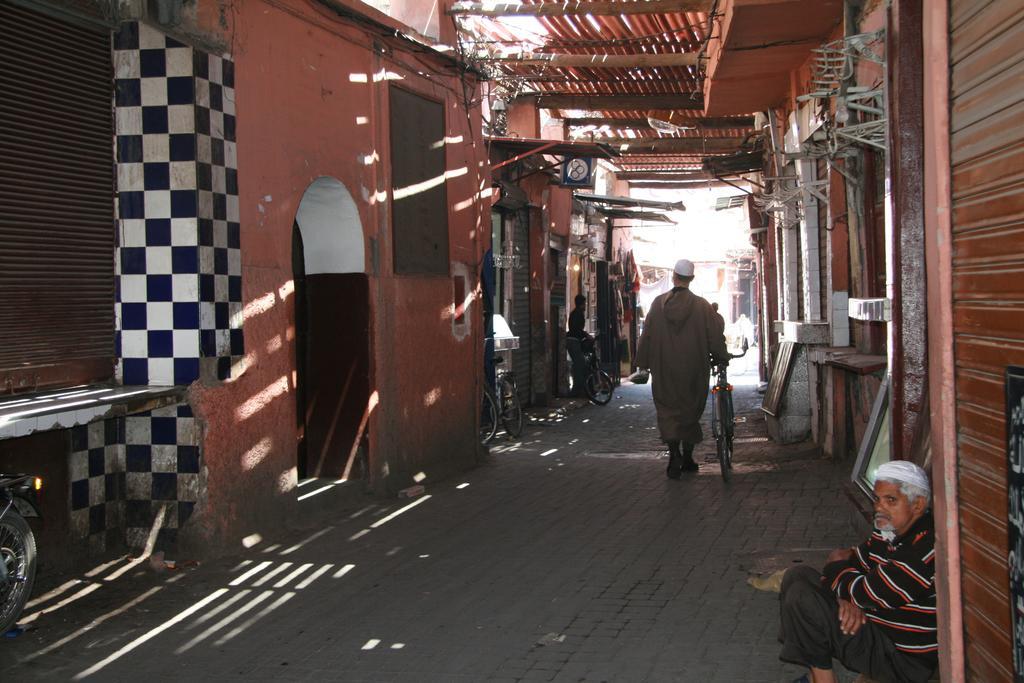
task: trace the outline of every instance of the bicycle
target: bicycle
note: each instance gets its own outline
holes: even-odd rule
[[[514,370],[498,370],[495,390],[485,384],[481,405],[481,413],[479,435],[480,442],[485,445],[496,437],[500,426],[504,426],[507,435],[513,438],[518,438],[522,432],[524,420],[522,406],[518,393],[517,381]],[[495,358],[496,366],[505,360],[501,358]]]
[[[501,421],[508,436],[516,439],[521,435],[523,427],[523,411],[518,392],[517,382],[514,370],[508,369],[502,369],[497,372],[497,405]],[[498,358],[494,360],[497,365],[504,362],[503,358]]]
[[[581,343],[581,349],[588,368],[588,374],[584,382],[584,389],[590,401],[598,405],[605,405],[609,403],[613,393],[614,383],[610,375],[601,369],[598,351],[596,343],[597,337],[585,339]]]
[[[747,353],[747,345],[744,340],[743,351],[739,354],[729,354],[727,359],[721,360],[712,358],[712,366],[717,379],[711,389],[712,397],[712,430],[716,443],[716,451],[723,479],[728,482],[731,478],[733,445],[735,420],[732,396],[733,386],[728,382],[727,375],[728,360],[742,358]]]
[[[478,437],[481,444],[486,445],[495,438],[499,424],[499,419],[498,404],[493,389],[485,383],[481,400],[480,409],[480,417]]]

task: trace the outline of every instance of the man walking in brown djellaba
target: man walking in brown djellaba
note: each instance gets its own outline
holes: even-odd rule
[[[692,293],[688,288],[694,277],[694,263],[682,258],[675,264],[672,290],[657,297],[651,304],[638,345],[637,364],[639,368],[649,368],[652,375],[652,390],[660,435],[669,448],[668,478],[678,479],[683,472],[695,472],[699,468],[692,455],[695,445],[704,440],[700,422],[708,395],[712,356],[723,362],[728,358],[721,315],[717,315],[706,300]]]

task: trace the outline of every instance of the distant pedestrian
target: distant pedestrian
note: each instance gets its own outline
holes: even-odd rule
[[[669,449],[668,477],[678,479],[684,471],[695,471],[699,468],[692,456],[695,445],[704,440],[700,420],[705,408],[709,387],[711,358],[724,360],[728,358],[721,319],[706,300],[692,293],[688,288],[694,277],[694,265],[690,260],[682,259],[675,264],[672,290],[655,298],[645,319],[644,330],[638,343],[637,366],[651,370],[653,399],[656,407],[659,432]]]
[[[716,301],[711,303],[711,308],[713,312],[713,316],[715,323],[724,336],[725,326],[725,321],[723,317],[719,311],[719,305]]]
[[[581,294],[575,296],[574,303],[574,308],[569,315],[567,336],[582,341],[588,338],[589,336],[585,329],[586,315],[586,297]]]
[[[739,331],[741,343],[746,340],[748,346],[755,346],[756,338],[753,324],[746,314],[741,313],[738,318],[736,324],[737,328]]]
[[[781,660],[810,667],[810,682],[835,683],[832,659],[883,683],[923,683],[929,680],[938,662],[935,574],[934,521],[930,512],[930,485],[926,471],[907,461],[892,461],[878,467],[874,487],[874,533],[860,546],[835,550],[829,555],[823,576],[810,566],[791,567],[783,577],[781,589]],[[796,681],[809,681],[807,675]]]
[[[574,300],[574,308],[569,315],[566,342],[566,346],[572,362],[571,371],[573,380],[572,395],[577,396],[584,396],[583,386],[589,371],[588,365],[584,354],[584,343],[592,343],[591,336],[585,331],[586,319],[586,297],[579,293]]]

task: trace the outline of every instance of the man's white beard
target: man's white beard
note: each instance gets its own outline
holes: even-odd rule
[[[874,519],[875,526],[884,540],[891,542],[895,539],[896,535],[895,530],[890,520],[886,518],[876,515]]]

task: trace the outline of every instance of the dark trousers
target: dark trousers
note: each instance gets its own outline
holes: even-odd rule
[[[832,669],[832,658],[838,659],[846,668],[865,674],[883,683],[927,683],[934,668],[927,657],[915,656],[899,651],[882,629],[871,621],[867,622],[853,635],[841,633],[838,616],[838,602],[832,593],[822,586],[820,573],[807,565],[789,569],[783,577],[780,599],[781,609],[781,623],[780,640],[783,644],[780,660],[820,669]]]
[[[571,396],[585,396],[584,384],[590,371],[587,361],[582,349],[581,341],[573,337],[566,337],[566,347],[571,359],[571,371],[573,382]]]

